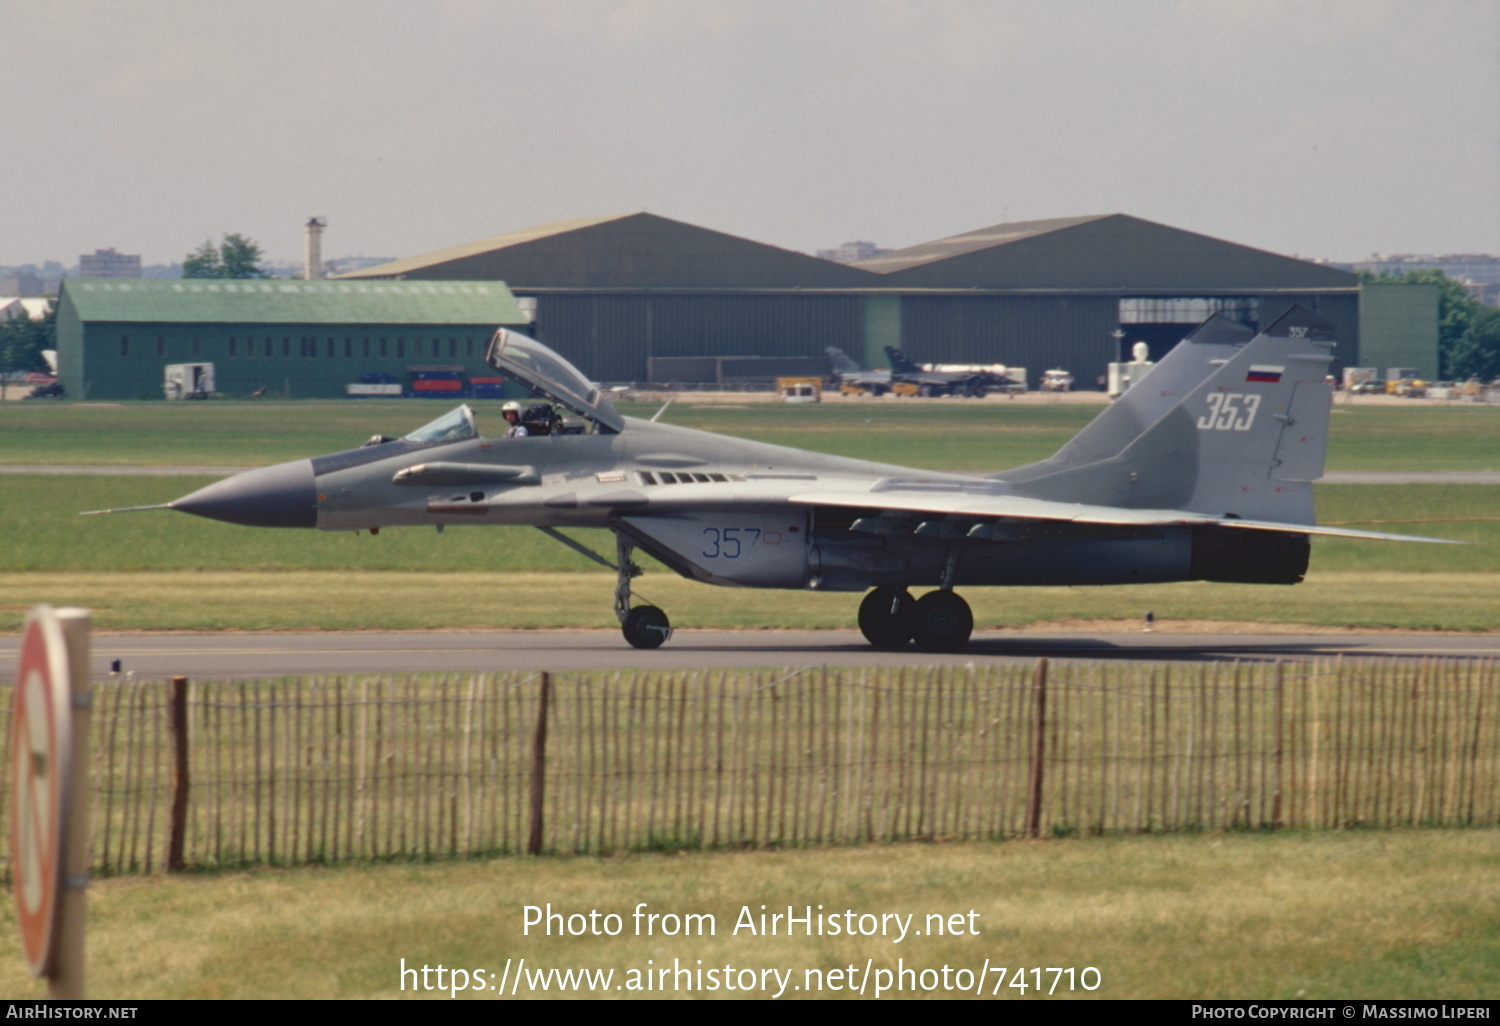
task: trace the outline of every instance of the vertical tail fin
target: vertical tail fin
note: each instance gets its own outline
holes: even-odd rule
[[[863,368],[840,348],[830,346],[825,348],[825,354],[829,360],[836,374],[858,374],[863,372]]]
[[[884,350],[887,356],[892,371],[907,374],[913,374],[924,373],[920,367],[900,350],[891,346],[885,346]]]
[[[1333,324],[1304,308],[1295,307],[1260,334],[1236,350],[1224,325],[1212,329],[1208,345],[1231,349],[1232,355],[1204,360],[1202,351],[1180,347],[1051,459],[996,476],[1017,486],[1017,493],[1054,500],[1150,509],[1177,509],[1213,515],[1302,524],[1314,523],[1310,482],[1322,475],[1332,394],[1325,378],[1331,356]],[[1173,394],[1195,371],[1209,371],[1179,397]],[[1148,391],[1129,402],[1142,385]]]
[[[1185,336],[1162,360],[1048,460],[1003,475],[1009,480],[1022,480],[1014,476],[1021,471],[1036,471],[1033,476],[1106,459],[1119,454],[1127,445],[1159,420],[1255,336],[1254,329],[1216,313]]]

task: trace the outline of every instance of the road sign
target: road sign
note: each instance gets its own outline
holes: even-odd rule
[[[37,606],[28,617],[24,631],[14,693],[11,745],[13,759],[10,854],[14,877],[14,891],[25,957],[33,975],[50,975],[55,957],[67,861],[64,849],[65,823],[73,747],[69,663],[64,633],[50,606]]]

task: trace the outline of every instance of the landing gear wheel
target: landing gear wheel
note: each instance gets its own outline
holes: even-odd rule
[[[915,603],[909,618],[910,627],[916,644],[926,652],[954,652],[963,648],[971,637],[973,626],[973,614],[967,602],[953,592],[935,591],[925,595]]]
[[[908,644],[913,638],[910,613],[916,602],[908,590],[888,587],[879,587],[867,594],[860,606],[858,616],[859,628],[871,645],[880,648],[899,648]]]
[[[642,649],[654,649],[659,647],[671,636],[671,627],[667,616],[659,607],[649,606],[637,606],[630,610],[623,622],[622,631],[625,638],[632,646]]]

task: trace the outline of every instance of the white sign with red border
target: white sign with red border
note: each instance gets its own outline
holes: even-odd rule
[[[38,606],[29,614],[24,630],[14,692],[11,741],[12,774],[10,855],[13,874],[13,886],[24,953],[33,975],[48,975],[56,955],[58,923],[65,872],[64,834],[72,751],[72,726],[68,656],[62,629],[49,606]]]

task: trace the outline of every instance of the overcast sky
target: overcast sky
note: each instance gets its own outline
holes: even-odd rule
[[[1500,252],[1500,3],[1495,0],[868,0],[185,0],[0,0],[0,89],[8,110],[0,152],[0,265],[61,260],[106,247],[168,263],[225,231],[249,234],[273,260],[300,260],[305,219],[327,216],[324,256],[408,256],[552,221],[643,210],[807,253],[861,238],[894,249],[1004,221],[1121,212],[1280,253],[1350,261],[1377,252]]]

